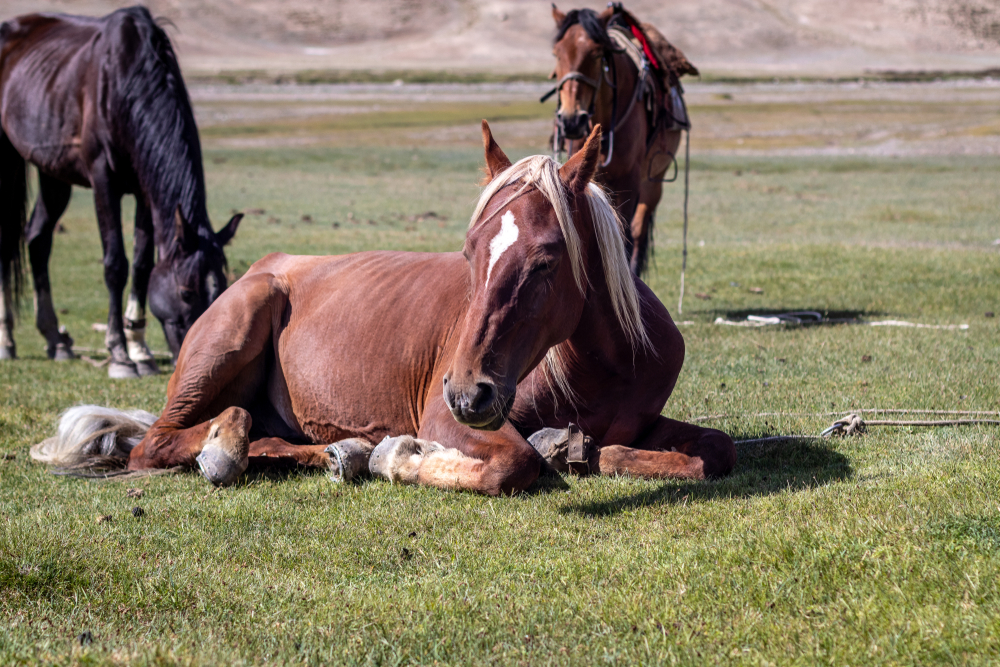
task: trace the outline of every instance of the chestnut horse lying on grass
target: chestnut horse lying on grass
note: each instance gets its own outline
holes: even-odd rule
[[[495,494],[522,491],[538,477],[544,459],[524,437],[549,427],[534,439],[551,465],[565,469],[567,428],[572,421],[593,441],[581,472],[698,479],[727,474],[735,463],[734,442],[722,432],[664,418],[660,413],[676,382],[684,357],[683,339],[660,300],[629,271],[614,210],[601,189],[591,183],[599,159],[600,127],[595,127],[583,149],[561,167],[547,156],[533,156],[511,165],[483,122],[488,183],[476,208],[462,253],[363,252],[339,257],[268,255],[221,296],[188,332],[169,384],[167,406],[152,426],[103,408],[77,407],[62,419],[60,435],[32,448],[34,457],[67,466],[99,455],[117,457],[132,470],[197,465],[213,484],[235,483],[250,461],[260,465],[276,459],[329,469],[345,480],[364,470],[394,481]],[[141,441],[129,450],[128,439],[109,437],[114,429]],[[96,426],[86,427],[88,410]]]

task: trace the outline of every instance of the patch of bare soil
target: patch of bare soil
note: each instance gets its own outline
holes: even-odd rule
[[[204,73],[239,70],[292,71],[309,69],[450,70],[513,72],[546,72],[551,68],[550,43],[554,26],[548,3],[535,0],[270,0],[147,0],[151,11],[175,24],[170,30],[186,71]],[[640,17],[657,25],[705,72],[714,74],[851,75],[871,70],[942,70],[983,69],[1000,66],[1000,0],[654,0],[635,0],[624,4]],[[6,0],[0,8],[0,18],[37,10],[101,15],[127,3],[120,0]],[[588,4],[600,10],[603,1]],[[575,5],[561,2],[565,10]]]

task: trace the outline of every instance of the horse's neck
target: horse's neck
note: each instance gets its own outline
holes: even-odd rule
[[[144,200],[151,210],[158,244],[171,240],[176,211],[179,206],[192,234],[202,227],[210,227],[207,213],[205,184],[200,141],[192,110],[185,94],[178,92],[170,103],[175,107],[168,116],[180,115],[185,121],[179,131],[173,128],[156,136],[141,136],[136,139],[137,144],[133,153],[133,167],[138,177]]]
[[[591,261],[588,273],[590,283],[582,315],[577,327],[567,340],[562,343],[564,352],[570,352],[569,356],[579,363],[585,364],[590,360],[602,364],[632,364],[634,360],[633,347],[616,317],[608,287],[605,280],[601,262],[598,258]]]
[[[619,122],[634,93],[634,89],[638,82],[638,72],[632,60],[625,53],[612,53],[611,57],[613,61],[610,71],[605,75],[603,71],[599,74],[607,79],[601,85],[606,92],[599,109],[595,109],[598,120],[607,131],[611,129],[613,106],[617,106],[615,122]],[[607,80],[611,80],[615,87],[607,85]]]

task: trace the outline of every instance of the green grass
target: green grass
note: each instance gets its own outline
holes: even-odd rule
[[[351,132],[361,130],[372,130],[381,131],[405,128],[417,128],[438,127],[444,125],[477,124],[486,116],[494,122],[546,119],[552,115],[552,106],[531,102],[517,102],[504,104],[423,104],[418,107],[401,110],[322,116],[312,120],[291,119],[285,120],[273,120],[263,124],[245,123],[209,127],[202,130],[202,136],[209,140],[221,137],[237,137],[244,135],[258,137],[306,132],[319,133]]]
[[[44,360],[43,344],[26,316],[17,331],[21,361],[0,366],[0,452],[15,456],[0,462],[0,663],[287,664],[838,664],[987,663],[1000,661],[1000,473],[998,428],[875,428],[859,439],[742,444],[734,474],[721,481],[686,483],[607,478],[543,480],[519,497],[497,499],[375,482],[335,487],[323,474],[256,476],[236,488],[213,490],[196,474],[141,479],[142,499],[126,499],[126,484],[55,478],[28,459],[27,447],[51,434],[59,411],[78,402],[161,410],[167,377],[115,383],[82,361],[57,365]],[[693,163],[691,249],[684,310],[687,363],[664,414],[681,419],[724,413],[719,425],[741,439],[774,434],[815,434],[831,420],[811,417],[753,417],[756,412],[839,412],[862,407],[1000,410],[1000,319],[984,316],[1000,310],[997,162],[984,159],[711,159]],[[217,226],[235,209],[264,209],[247,217],[227,255],[237,275],[265,252],[338,253],[373,247],[430,250],[458,249],[477,191],[479,152],[459,148],[207,150],[210,213]],[[79,344],[100,348],[103,337],[89,328],[107,316],[99,249],[89,192],[76,190],[52,262],[55,305]],[[712,325],[717,316],[802,309],[938,324],[969,323],[965,332],[852,326],[751,330]],[[680,248],[679,185],[669,186],[657,228],[656,262],[649,282],[672,311],[676,308]],[[75,638],[86,630],[95,642],[82,648]],[[166,349],[160,333],[151,329],[153,348]]]

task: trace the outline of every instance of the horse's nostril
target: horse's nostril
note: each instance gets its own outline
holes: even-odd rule
[[[494,386],[491,383],[481,382],[476,385],[477,391],[470,406],[474,412],[481,412],[492,403],[496,394]]]

